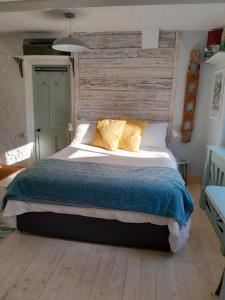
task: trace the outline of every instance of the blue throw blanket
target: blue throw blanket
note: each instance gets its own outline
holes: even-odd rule
[[[157,167],[139,167],[115,165],[97,163],[68,161],[56,159],[46,159],[40,161],[33,166],[18,174],[14,180],[10,185],[3,201],[4,208],[8,199],[29,202],[52,204],[60,204],[74,206],[102,208],[134,211],[148,213],[161,216],[170,217],[174,219],[181,224],[185,225],[193,210],[193,202],[191,197],[185,188],[183,180],[177,170],[171,168]]]

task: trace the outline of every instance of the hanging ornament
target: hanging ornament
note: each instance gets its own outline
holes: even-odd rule
[[[200,62],[201,54],[199,49],[195,49],[190,52],[192,53],[191,54],[190,61],[187,73],[186,82],[185,98],[184,99],[183,118],[181,132],[181,139],[183,143],[189,143],[191,140],[191,136],[193,129],[193,124],[196,105],[198,86],[200,70]]]

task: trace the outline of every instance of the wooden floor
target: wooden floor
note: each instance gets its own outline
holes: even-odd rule
[[[134,299],[163,300],[184,300],[188,299],[195,300],[218,299],[213,294],[216,288],[225,265],[225,259],[221,254],[216,236],[204,212],[197,206],[193,218],[190,240],[184,249],[176,255],[155,251],[124,248],[52,239],[20,234],[16,232],[12,234],[0,244],[0,300],[60,300],[105,299],[114,300],[125,299],[130,300]],[[189,189],[198,203],[199,200],[199,185],[189,185]]]

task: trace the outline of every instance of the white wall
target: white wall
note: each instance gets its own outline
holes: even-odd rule
[[[195,118],[194,121],[194,129],[190,143],[184,144],[178,139],[172,140],[169,146],[175,155],[179,158],[190,161],[189,170],[189,175],[194,176],[200,176],[202,173],[205,155],[206,125],[207,106],[205,97],[208,93],[209,86],[208,82],[209,77],[206,64],[202,63],[201,68],[200,78],[198,91],[198,95]],[[183,108],[186,80],[186,74],[190,58],[190,53],[193,48],[198,48],[203,50],[206,44],[207,38],[207,32],[182,32],[181,36],[179,60],[177,87],[174,107],[175,107],[173,123],[173,128],[180,132],[180,129],[182,121]]]
[[[26,143],[26,139],[23,135],[24,132],[26,132],[25,104],[24,89],[24,83],[20,76],[16,62],[13,60],[13,56],[22,55],[22,40],[21,36],[17,34],[9,37],[0,37],[0,162],[4,160],[4,153],[7,151],[17,147]]]
[[[26,130],[27,132],[26,117],[25,88],[24,81],[21,77],[16,63],[13,59],[13,56],[18,56],[23,55],[23,38],[53,38],[56,36],[61,36],[61,34],[41,33],[22,33],[20,34],[1,35],[0,38],[0,163],[8,163],[8,160],[15,161],[17,157],[19,162],[26,155],[27,147],[24,151],[24,147],[18,148],[19,147],[27,144]],[[7,162],[5,158],[5,152],[16,149],[17,150],[9,152]]]

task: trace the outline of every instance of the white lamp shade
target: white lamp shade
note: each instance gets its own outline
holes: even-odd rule
[[[68,52],[77,52],[88,51],[89,49],[87,45],[83,42],[80,40],[76,38],[74,38],[70,35],[67,37],[65,37],[57,39],[53,42],[52,48],[59,51]]]

